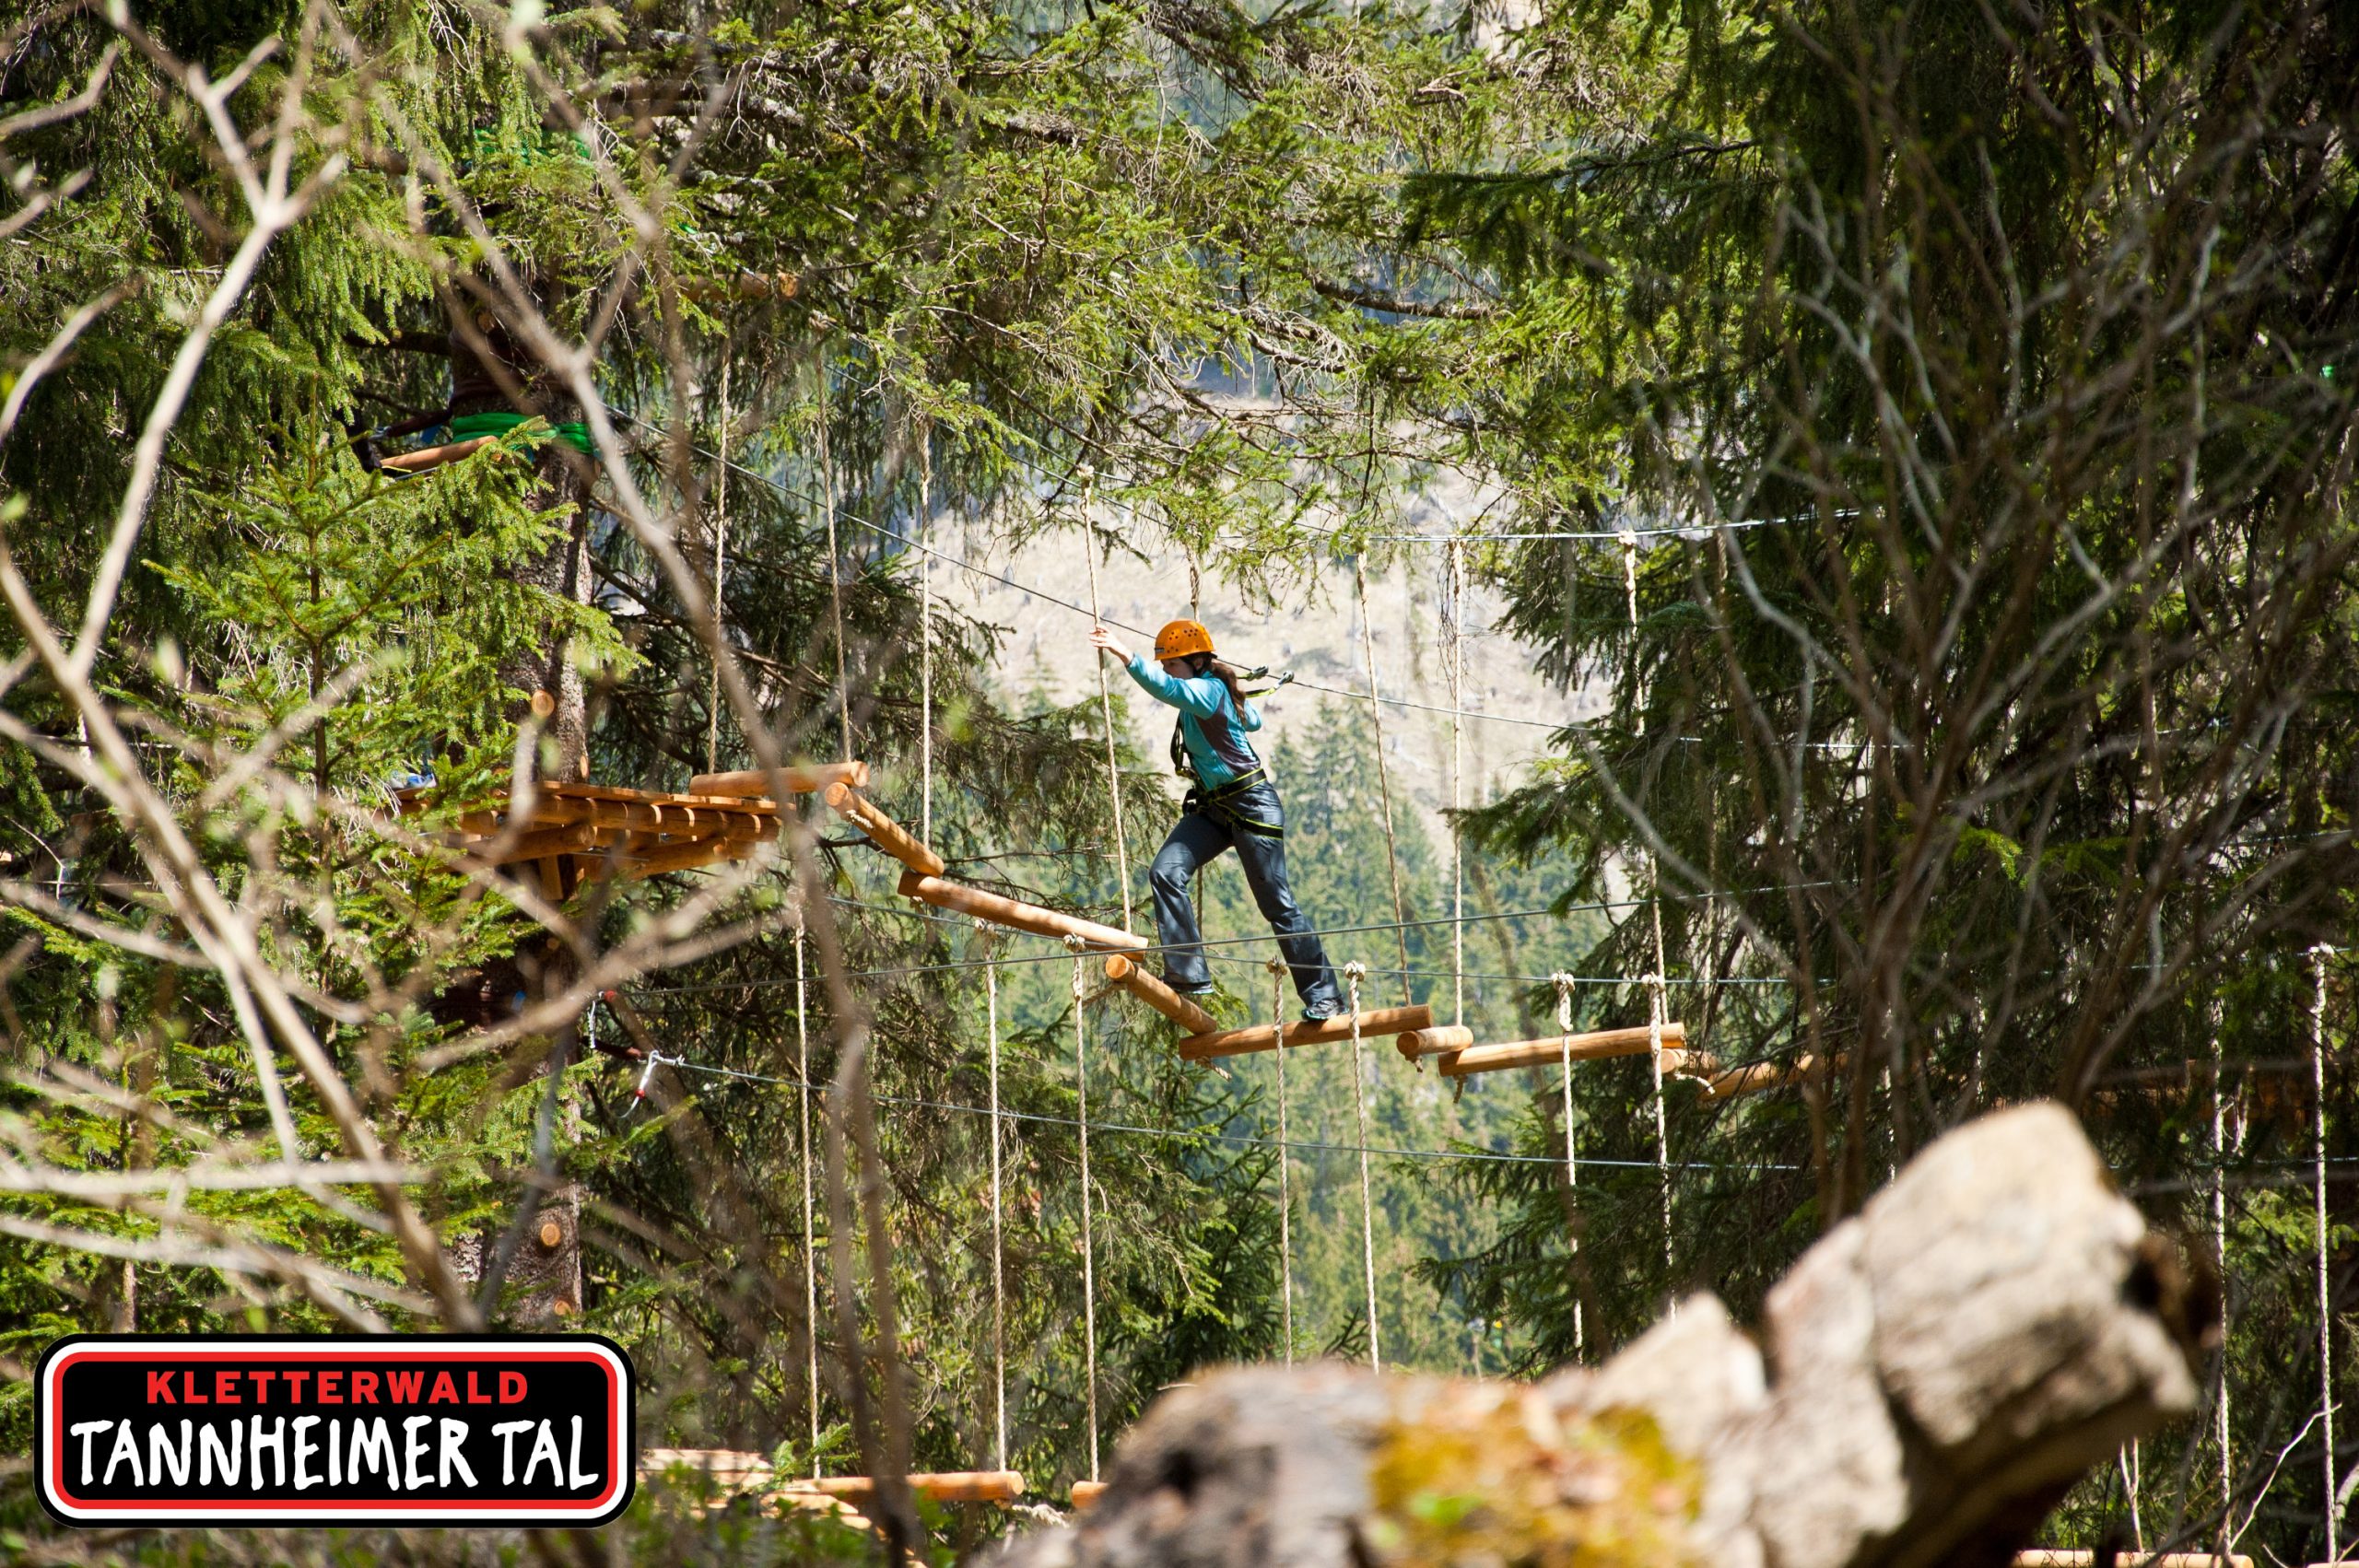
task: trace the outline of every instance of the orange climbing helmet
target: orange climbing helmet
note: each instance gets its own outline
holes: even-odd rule
[[[1214,646],[1209,631],[1203,625],[1194,620],[1180,619],[1168,622],[1157,634],[1155,643],[1155,655],[1158,661],[1182,658],[1196,654],[1213,654]]]

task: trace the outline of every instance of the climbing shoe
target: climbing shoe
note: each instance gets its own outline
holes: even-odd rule
[[[1302,1022],[1312,1024],[1326,1021],[1342,1015],[1344,1011],[1342,1001],[1333,1000],[1322,1000],[1306,1004],[1302,1015]]]
[[[1211,995],[1215,988],[1211,981],[1190,983],[1178,980],[1167,973],[1163,977],[1163,982],[1168,988],[1178,995],[1192,997]]]

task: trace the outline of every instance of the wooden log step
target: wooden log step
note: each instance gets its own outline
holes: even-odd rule
[[[1807,1053],[1792,1063],[1763,1062],[1714,1073],[1705,1080],[1701,1099],[1708,1104],[1810,1080],[1819,1059]],[[1838,1056],[1835,1065],[1839,1067],[1842,1059]]]
[[[1150,974],[1135,960],[1118,954],[1106,959],[1105,971],[1109,980],[1195,1036],[1216,1031],[1218,1023],[1195,1001],[1176,992],[1160,978]]]
[[[1015,929],[1056,938],[1077,935],[1091,951],[1139,951],[1150,946],[1148,939],[1074,917],[909,870],[899,878],[898,890],[903,896]]]
[[[792,766],[783,769],[787,790],[796,793],[817,793],[839,782],[856,789],[867,787],[872,774],[865,761],[854,761]],[[776,776],[764,768],[694,775],[687,792],[691,795],[751,799],[770,799],[777,781]]]
[[[1277,1048],[1282,1036],[1276,1024],[1262,1024],[1234,1029],[1199,1033],[1179,1041],[1179,1053],[1188,1060],[1202,1060]],[[1424,1005],[1363,1011],[1357,1016],[1361,1037],[1396,1036],[1432,1027],[1431,1009]],[[1283,1045],[1287,1047],[1349,1040],[1353,1035],[1353,1017],[1347,1014],[1316,1023],[1294,1022],[1283,1025]]]
[[[1461,1026],[1437,1026],[1402,1034],[1396,1039],[1396,1047],[1403,1057],[1414,1062],[1424,1057],[1465,1049],[1475,1044],[1472,1028]]]
[[[1069,1495],[1074,1512],[1085,1512],[1097,1503],[1107,1488],[1107,1483],[1100,1481],[1079,1480],[1073,1483]]]
[[[1446,1076],[1460,1077],[1485,1072],[1558,1064],[1567,1055],[1566,1037],[1560,1035],[1537,1039],[1473,1047],[1443,1056],[1438,1070]],[[1577,1062],[1648,1054],[1654,1039],[1649,1025],[1573,1035],[1570,1043],[1570,1059]],[[1661,1037],[1666,1052],[1684,1045],[1684,1025],[1673,1021],[1662,1024]]]
[[[944,860],[843,780],[826,785],[822,799],[833,810],[855,825],[873,843],[918,873],[931,877],[940,877],[946,869]]]
[[[938,1502],[974,1502],[1010,1503],[1021,1498],[1027,1490],[1021,1472],[1006,1470],[910,1474],[905,1479],[912,1492]],[[780,1484],[782,1492],[814,1493],[854,1502],[874,1497],[877,1486],[872,1478],[855,1476],[790,1480]]]

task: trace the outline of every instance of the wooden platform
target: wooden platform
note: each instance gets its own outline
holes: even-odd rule
[[[778,836],[780,809],[773,797],[746,793],[675,793],[579,783],[545,783],[533,789],[529,811],[520,821],[509,792],[502,790],[486,808],[465,813],[441,842],[471,861],[503,868],[529,868],[545,897],[567,898],[586,880],[607,876],[638,879],[747,857]],[[855,764],[786,770],[789,790],[821,790]],[[410,790],[398,796],[405,813],[423,811],[428,791]]]

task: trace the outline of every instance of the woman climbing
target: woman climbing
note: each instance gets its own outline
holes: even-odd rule
[[[1094,626],[1090,641],[1102,653],[1122,662],[1133,679],[1157,700],[1179,709],[1173,751],[1174,766],[1192,781],[1180,816],[1149,871],[1168,985],[1183,994],[1201,994],[1213,989],[1189,886],[1200,867],[1234,847],[1259,908],[1277,937],[1309,1022],[1334,1017],[1343,1011],[1342,996],[1321,943],[1291,895],[1285,874],[1281,802],[1245,732],[1262,728],[1262,717],[1237,686],[1237,671],[1215,659],[1209,630],[1193,620],[1174,620],[1158,632],[1154,650],[1160,668],[1127,652],[1105,626]]]

